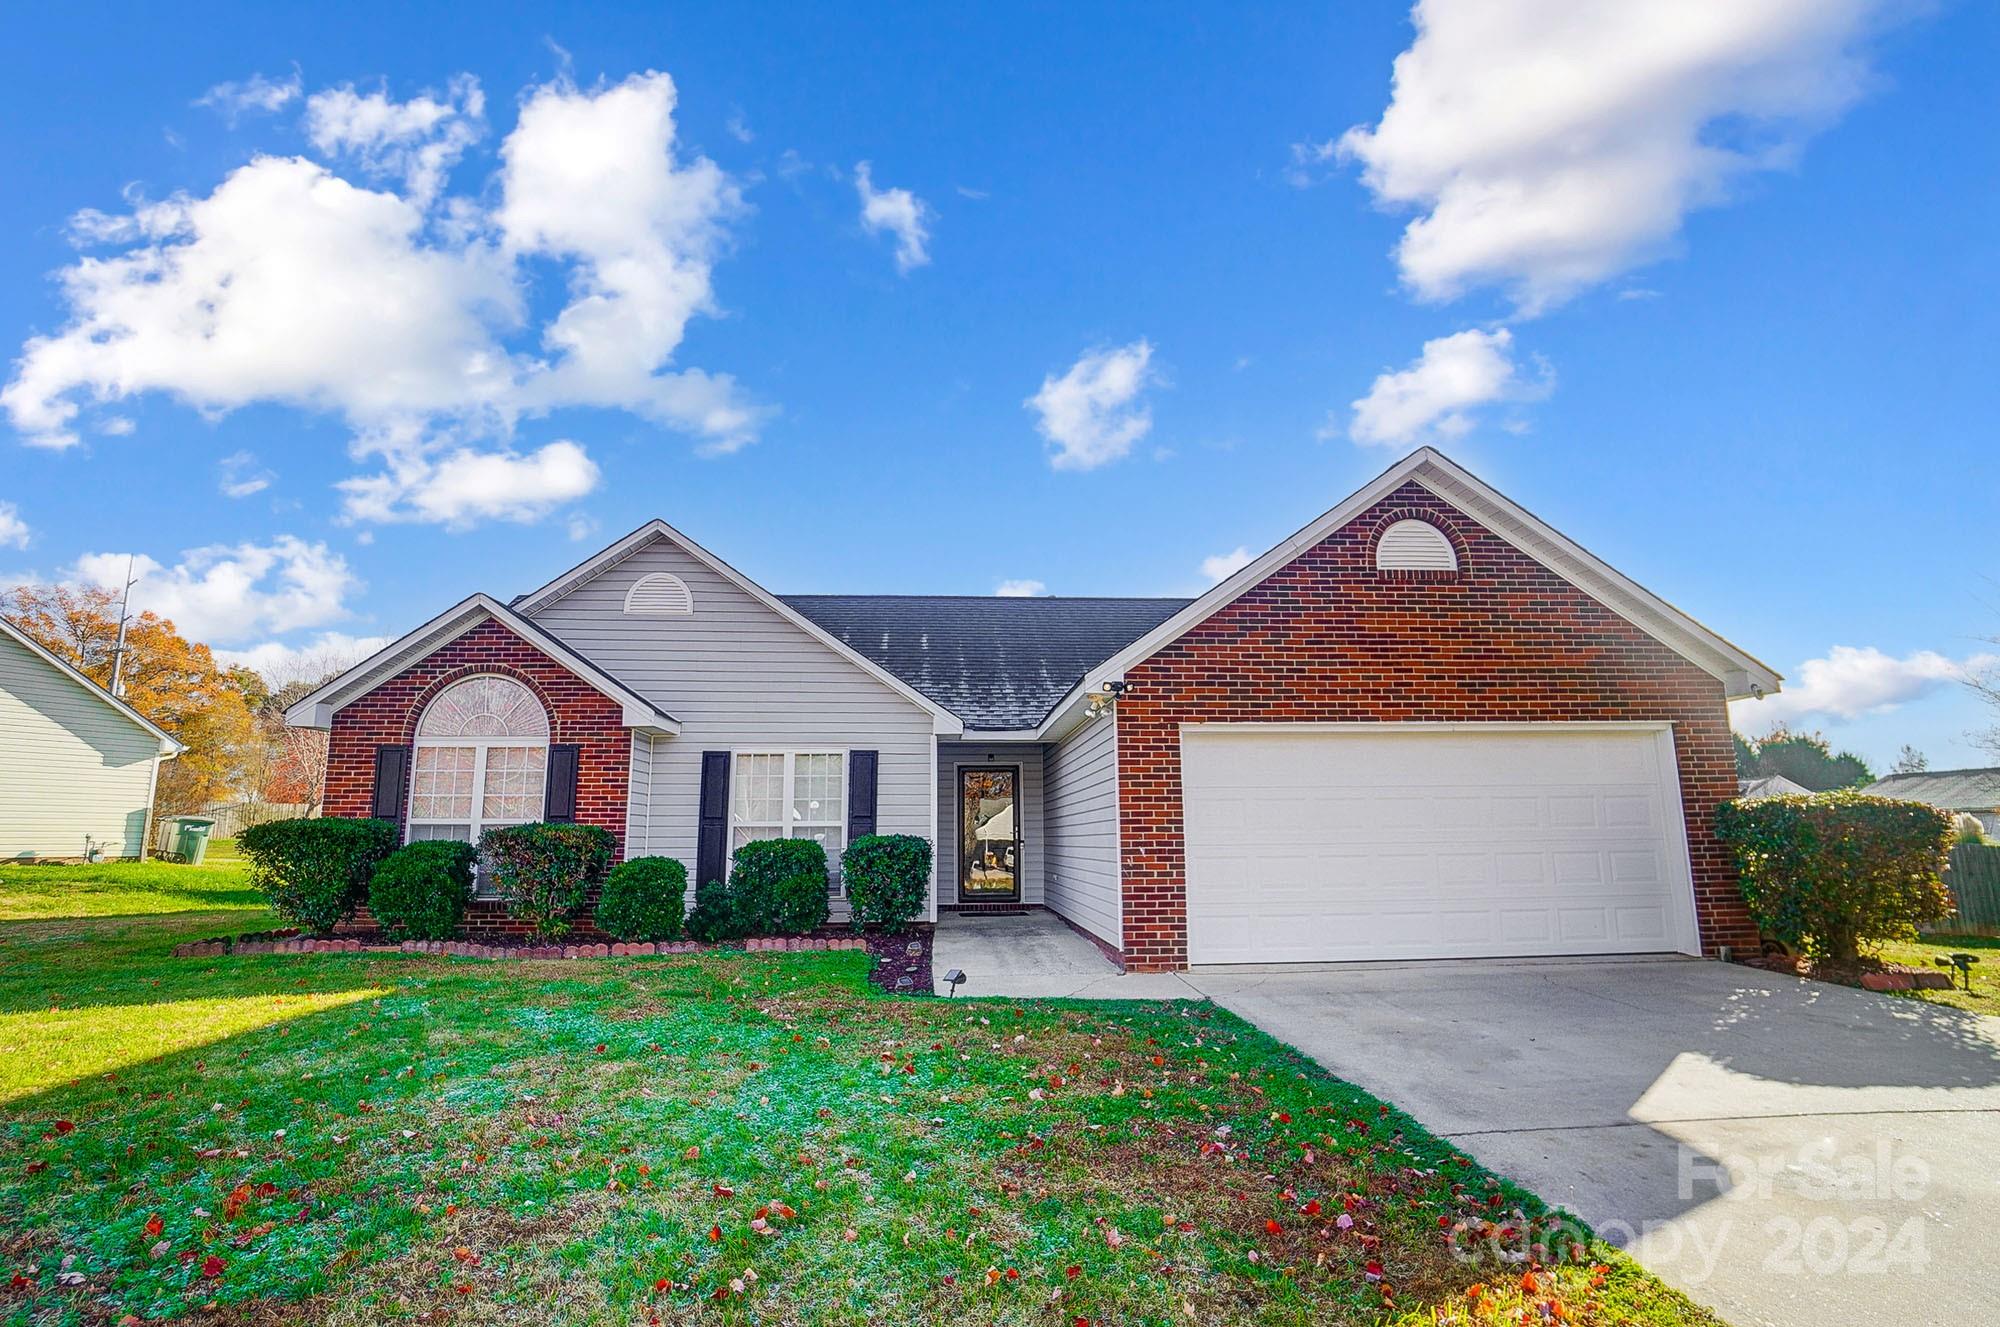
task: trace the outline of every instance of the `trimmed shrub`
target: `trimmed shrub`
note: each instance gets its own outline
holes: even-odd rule
[[[1748,910],[1766,934],[1815,958],[1850,965],[1858,961],[1861,942],[1914,938],[1918,925],[1945,919],[1955,911],[1951,896],[1940,877],[1947,863],[1952,824],[1949,814],[1918,802],[1881,798],[1845,790],[1721,803],[1715,816],[1718,835],[1735,853]]]
[[[737,914],[728,885],[722,881],[710,881],[697,885],[695,907],[685,920],[688,936],[698,941],[711,944],[730,943],[745,938],[750,932],[739,928]]]
[[[595,913],[598,927],[622,942],[650,942],[676,940],[682,935],[687,871],[679,860],[649,855],[628,860],[612,868],[605,881]]]
[[[472,888],[476,850],[471,843],[453,840],[418,840],[390,854],[375,867],[368,888],[368,908],[389,940],[443,940],[451,937],[458,927]]]
[[[351,915],[377,863],[395,849],[396,825],[386,820],[325,817],[272,821],[247,828],[238,836],[238,849],[251,863],[251,883],[268,897],[271,907],[289,924],[322,935]]]
[[[910,835],[870,835],[857,838],[842,858],[843,875],[856,929],[872,924],[897,933],[925,912],[928,901],[928,882],[932,864],[932,845],[926,838]]]
[[[583,905],[588,888],[604,876],[616,847],[613,835],[600,827],[569,823],[533,823],[485,830],[479,848],[484,866],[510,917],[526,922],[538,938],[551,939],[566,935]]]
[[[771,839],[745,843],[737,849],[727,885],[736,926],[742,935],[795,935],[809,932],[824,924],[828,916],[828,864],[823,846],[811,839]]]

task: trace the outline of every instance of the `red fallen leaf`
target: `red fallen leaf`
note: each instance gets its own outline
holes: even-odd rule
[[[1322,1210],[1320,1201],[1316,1199],[1310,1200],[1300,1208],[1302,1213],[1310,1216],[1319,1214]]]
[[[1290,1124],[1292,1121],[1292,1116],[1287,1112],[1279,1112],[1277,1117],[1279,1122],[1283,1124]]]
[[[1381,1262],[1371,1260],[1365,1265],[1364,1272],[1367,1279],[1371,1281],[1380,1281],[1385,1273]]]
[[[480,1257],[467,1247],[460,1246],[453,1249],[453,1257],[461,1263],[477,1266]]]
[[[1283,1233],[1283,1226],[1275,1219],[1268,1219],[1265,1223],[1266,1233],[1275,1236]]]
[[[734,1197],[734,1191],[732,1187],[719,1183],[713,1184],[713,1191],[715,1196],[723,1198]]]
[[[25,1174],[32,1175],[48,1170],[49,1164],[46,1160],[38,1160],[27,1163],[25,1167]]]
[[[1091,1327],[1091,1319],[1083,1316],[1077,1316],[1074,1320],[1073,1327]]]
[[[461,1283],[455,1287],[457,1293],[462,1296],[468,1296],[473,1293],[474,1287],[471,1283]]]
[[[1017,1281],[1020,1276],[1019,1270],[1013,1267],[1008,1267],[1005,1273],[1006,1279],[1010,1281]]]
[[[74,1123],[66,1119],[59,1119],[54,1122],[54,1132],[59,1135],[65,1135],[76,1129]]]
[[[712,1242],[721,1242],[723,1234],[719,1224],[712,1225],[708,1233],[708,1239]]]
[[[1078,1278],[1082,1272],[1081,1266],[1076,1264],[1071,1264],[1064,1269],[1065,1277],[1072,1280]]]
[[[796,1211],[788,1205],[779,1202],[775,1210],[780,1217],[787,1220],[795,1219],[797,1215]]]
[[[606,1043],[597,1043],[593,1049],[595,1054],[602,1054],[606,1052],[607,1048]]]
[[[226,1266],[225,1260],[218,1255],[210,1254],[201,1262],[201,1275],[209,1279],[219,1279]]]
[[[36,1283],[25,1275],[18,1272],[12,1275],[9,1288],[17,1291],[34,1287]]]
[[[250,1185],[240,1184],[227,1195],[223,1204],[222,1214],[225,1221],[235,1220],[252,1196]]]
[[[257,1196],[267,1198],[275,1195],[278,1191],[278,1186],[274,1183],[268,1181],[259,1184],[256,1189]]]
[[[659,1278],[654,1282],[653,1289],[657,1292],[662,1292],[666,1290],[670,1287],[671,1283],[668,1278]]]
[[[149,1216],[143,1228],[145,1236],[149,1239],[157,1239],[163,1232],[164,1226],[163,1219],[156,1213]]]

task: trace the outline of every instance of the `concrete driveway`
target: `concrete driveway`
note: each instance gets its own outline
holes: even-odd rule
[[[1402,1107],[1483,1162],[1579,1215],[1667,1280],[1741,1327],[1856,1322],[1982,1323],[2000,1320],[2000,1020],[1715,963],[1666,959],[1349,965],[1329,969],[1205,969],[1188,975],[1189,984],[1349,1080]]]
[[[2000,1020],[1732,966],[1681,959],[1501,961],[1204,969],[1182,974],[1122,975],[1090,944],[1045,912],[1014,918],[949,919],[937,932],[936,969],[965,968],[964,995],[1210,998],[1424,1122],[1483,1162],[1579,1215],[1667,1280],[1741,1327],[1858,1322],[1985,1324],[2000,1316]]]

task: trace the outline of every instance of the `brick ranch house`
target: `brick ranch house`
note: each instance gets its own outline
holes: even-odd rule
[[[326,813],[395,819],[408,837],[476,838],[486,826],[547,818],[604,826],[626,856],[671,855],[698,881],[725,875],[734,845],[762,837],[812,836],[838,852],[863,832],[923,834],[937,847],[929,909],[1046,906],[1144,970],[1213,963],[1666,952],[1705,954],[1758,941],[1711,816],[1737,790],[1726,701],[1778,690],[1772,670],[1604,564],[1435,451],[1420,450],[1198,599],[773,595],[658,520],[509,604],[475,594],[302,700],[287,720],[331,731]]]

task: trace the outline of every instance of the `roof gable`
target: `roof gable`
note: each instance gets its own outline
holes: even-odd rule
[[[1072,725],[1088,694],[1123,679],[1124,672],[1157,653],[1348,525],[1409,482],[1417,484],[1625,620],[1721,681],[1729,698],[1776,693],[1783,679],[1774,670],[1615,570],[1431,448],[1425,447],[1402,459],[1360,489],[1088,672],[1042,726],[1046,736]]]
[[[285,719],[292,727],[329,728],[334,714],[418,661],[491,619],[622,707],[625,727],[668,734],[679,732],[679,722],[631,688],[532,623],[484,593],[475,594],[332,679],[287,709]]]
[[[524,617],[531,617],[561,598],[602,575],[660,539],[672,542],[680,551],[869,676],[932,715],[937,733],[954,735],[964,727],[962,717],[830,631],[666,523],[656,518],[544,585],[513,600],[511,607]]]
[[[157,739],[160,744],[160,754],[170,759],[186,750],[184,745],[127,703],[113,695],[73,665],[52,652],[4,617],[0,617],[0,632],[78,687]]]

